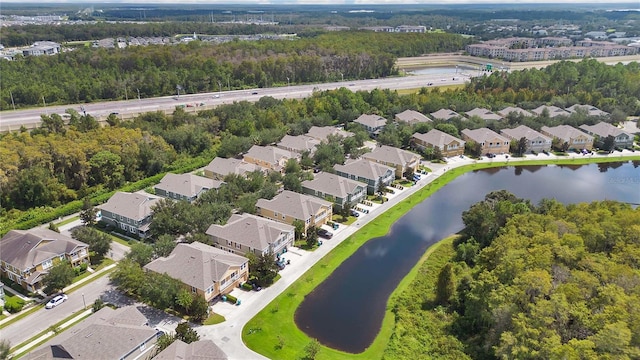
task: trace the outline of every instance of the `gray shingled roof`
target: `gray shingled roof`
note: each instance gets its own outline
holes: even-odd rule
[[[409,163],[418,158],[418,155],[409,151],[404,150],[386,145],[382,145],[374,149],[372,152],[364,154],[362,157],[366,159],[370,159],[374,161],[381,161],[385,163],[391,163],[397,165],[405,166]]]
[[[187,344],[180,340],[175,340],[173,343],[153,358],[153,360],[226,360],[228,359],[225,353],[211,340],[200,340]]]
[[[518,114],[520,114],[524,116],[529,117],[533,116],[534,115],[530,112],[518,107],[507,107],[497,112],[501,115],[506,118],[510,113],[514,112]]]
[[[593,140],[593,136],[585,133],[575,128],[568,125],[558,125],[560,126],[550,127],[544,126],[540,129],[544,132],[547,133],[556,138],[558,138],[566,142],[568,142],[572,138],[579,136],[584,136],[589,139]]]
[[[477,116],[484,120],[501,120],[502,118],[503,117],[499,115],[494,113],[487,109],[483,108],[475,108],[471,110],[466,112],[466,115],[469,117],[473,116]]]
[[[265,169],[257,165],[249,163],[239,159],[229,158],[224,158],[216,157],[203,169],[210,171],[215,174],[219,174],[221,177],[225,177],[226,175],[231,174],[243,175],[250,172],[257,171],[264,171]]]
[[[474,141],[478,143],[484,143],[492,140],[497,138],[501,142],[509,142],[509,140],[503,136],[487,128],[473,129],[475,130],[466,129],[462,130],[462,134],[466,136]]]
[[[120,192],[116,192],[106,203],[100,206],[101,209],[132,219],[140,221],[152,214],[151,207],[161,200],[161,198],[153,197],[137,193]]]
[[[313,152],[318,144],[320,144],[320,141],[312,137],[304,135],[293,136],[289,135],[285,135],[281,140],[281,141],[277,143],[277,147],[284,149],[289,150],[299,153],[307,151]]]
[[[22,271],[24,271],[37,265],[48,259],[64,254],[69,254],[84,248],[88,248],[87,244],[69,237],[45,228],[34,228],[30,230],[13,230],[8,232],[0,241],[0,259]]]
[[[418,133],[413,134],[412,137],[437,147],[442,150],[444,146],[451,143],[455,141],[459,142],[461,146],[464,146],[465,141],[446,133],[436,129],[433,129],[428,132],[424,134]]]
[[[281,160],[287,160],[291,158],[296,158],[298,155],[286,150],[271,146],[265,146],[253,145],[250,149],[244,156],[267,162],[267,163],[275,165],[279,165]]]
[[[600,122],[591,126],[584,124],[579,127],[591,134],[594,134],[601,138],[605,138],[609,136],[616,137],[620,135],[625,134],[630,138],[634,138],[631,134],[624,131],[608,123],[604,122]]]
[[[226,272],[230,267],[239,266],[248,261],[245,257],[233,254],[211,246],[199,242],[195,242],[190,244],[182,243],[177,245],[168,257],[161,257],[144,266],[144,268],[158,273],[165,273],[171,277],[177,279],[186,284],[201,290],[205,290],[214,284],[214,282],[219,282],[223,279]]]
[[[405,122],[410,124],[424,122],[432,122],[432,120],[423,114],[414,110],[406,110],[402,112],[395,115],[396,120],[401,122]]]
[[[302,182],[302,187],[340,198],[346,199],[349,194],[353,194],[357,187],[361,187],[363,191],[367,189],[367,184],[329,173],[322,172],[315,175],[314,179]]]
[[[24,359],[32,360],[77,359],[108,360],[122,358],[132,351],[137,351],[140,345],[156,335],[157,331],[146,325],[147,321],[146,317],[133,306],[114,309],[105,307],[76,325],[52,339],[48,345],[26,355]]]
[[[539,116],[543,114],[544,110],[547,109],[549,114],[549,117],[552,118],[558,116],[569,116],[570,112],[555,106],[551,106],[543,105],[531,110],[531,112]]]
[[[436,119],[445,120],[449,120],[453,118],[458,117],[463,118],[461,115],[456,112],[452,110],[446,109],[441,109],[439,110],[430,114],[432,118]]]
[[[610,114],[607,112],[603,111],[596,107],[591,105],[587,105],[575,104],[565,109],[568,111],[572,113],[576,112],[579,109],[586,111],[589,116],[607,116]]]
[[[174,193],[188,197],[193,197],[204,191],[212,189],[218,189],[223,182],[191,174],[179,174],[167,173],[155,188]]]
[[[331,208],[332,204],[327,201],[308,195],[296,193],[291,191],[285,190],[270,200],[260,199],[257,202],[256,207],[271,210],[291,217],[295,219],[305,220],[318,213],[319,210],[323,207]]]
[[[334,170],[368,179],[375,180],[379,178],[384,176],[388,171],[395,172],[393,168],[385,165],[369,161],[365,159],[358,159],[346,162],[343,166],[338,164],[334,166]]]
[[[320,141],[325,141],[329,135],[337,135],[345,138],[353,136],[354,134],[339,128],[331,126],[327,126],[323,127],[312,126],[309,130],[306,135],[316,139]]]
[[[355,122],[372,128],[376,128],[380,127],[385,126],[387,121],[385,118],[378,115],[368,114],[363,114],[353,121]]]
[[[207,235],[214,236],[224,240],[232,241],[251,248],[263,251],[281,237],[283,233],[289,233],[295,230],[293,226],[253,215],[249,214],[233,214],[225,225],[212,224],[206,232]]]
[[[524,125],[521,125],[513,129],[504,129],[500,132],[511,139],[516,139],[518,140],[524,137],[528,140],[533,140],[537,138],[542,138],[546,140],[551,141],[549,137]]]

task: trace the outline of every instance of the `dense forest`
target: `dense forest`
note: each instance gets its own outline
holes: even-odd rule
[[[537,207],[504,191],[488,194],[484,201],[476,204],[463,214],[465,229],[460,239],[442,245],[423,266],[409,290],[402,295],[395,310],[397,324],[384,358],[449,359],[632,359],[640,357],[640,251],[640,211],[622,203],[607,201],[565,206],[554,200],[543,200]]]
[[[424,89],[418,93],[401,96],[396,92],[385,90],[355,93],[345,88],[315,93],[309,98],[280,100],[264,97],[255,103],[239,102],[192,114],[178,108],[169,116],[159,112],[145,113],[130,121],[120,122],[117,116],[109,116],[107,127],[100,127],[92,117],[68,109],[69,126],[58,113],[44,116],[42,128],[33,131],[5,134],[0,137],[0,203],[0,232],[23,220],[35,218],[30,209],[41,213],[51,212],[52,208],[74,200],[78,201],[89,195],[98,196],[139,180],[182,168],[197,158],[206,163],[216,156],[237,157],[255,144],[264,145],[276,143],[286,134],[297,135],[306,133],[311,126],[343,125],[349,130],[362,134],[354,119],[365,113],[378,114],[390,120],[398,113],[408,109],[428,113],[447,108],[462,112],[478,107],[496,110],[512,105],[491,89],[474,90],[477,84],[472,84],[463,90]],[[527,118],[509,115],[506,121],[487,122],[474,116],[467,120],[455,119],[447,122],[437,121],[410,126],[405,124],[386,127],[376,139],[382,144],[407,148],[414,132],[426,133],[434,127],[458,137],[463,128],[473,129],[486,126],[497,131],[522,124],[538,130],[543,126],[593,124],[604,119],[577,112],[568,117],[541,117]],[[596,99],[586,91],[575,94],[555,94],[547,90],[546,82],[534,82],[529,87],[511,90],[518,105],[528,110],[544,103],[563,107]],[[592,104],[612,113],[611,118],[605,120],[615,122],[623,120],[626,114],[619,108],[618,99],[630,98],[638,84],[623,81],[615,97],[604,97]],[[353,153],[358,144],[348,141],[339,152],[329,150],[318,152],[313,164],[330,172],[334,164],[344,162],[344,155]],[[580,68],[586,77],[595,76],[601,64],[591,60],[578,63],[558,63],[538,73],[546,78],[558,68]],[[638,77],[638,64],[610,67],[624,79]],[[608,84],[594,88],[596,93]],[[520,76],[514,73],[506,78]]]
[[[187,93],[211,92],[220,90],[285,85],[289,83],[311,83],[335,81],[342,79],[367,79],[396,75],[395,59],[400,56],[413,56],[429,53],[458,51],[471,41],[460,36],[442,33],[424,34],[400,34],[365,32],[329,33],[289,41],[283,40],[239,41],[216,45],[199,41],[171,46],[157,45],[130,47],[124,49],[82,48],[52,56],[29,57],[13,61],[1,60],[2,66],[0,70],[4,85],[0,91],[0,111],[12,108],[12,96],[16,107],[32,106],[43,102],[43,96],[47,104],[71,104],[107,100],[126,99],[139,91],[141,97],[165,96],[175,94],[178,85]]]

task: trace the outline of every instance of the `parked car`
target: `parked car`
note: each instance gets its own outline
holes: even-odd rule
[[[351,216],[358,217],[359,217],[359,213],[355,210],[351,209],[350,212]]]
[[[257,95],[258,93],[259,92],[256,91],[252,92],[252,95]]]
[[[491,153],[487,153],[486,156],[489,158],[495,158],[496,155]]]
[[[64,302],[69,298],[66,294],[59,294],[50,300],[45,306],[46,309],[51,309],[55,307],[56,307]]]
[[[321,237],[328,239],[331,239],[333,235],[332,233],[327,230],[323,229],[318,229],[317,234]]]

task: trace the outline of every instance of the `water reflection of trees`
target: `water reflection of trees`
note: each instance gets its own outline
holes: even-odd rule
[[[547,165],[527,165],[523,166],[516,166],[515,169],[515,175],[517,176],[521,175],[524,170],[526,170],[532,173],[534,173],[542,168]]]
[[[567,168],[574,171],[583,166],[581,165],[573,165],[561,164],[563,165],[558,165],[558,167],[563,168]]]
[[[609,163],[600,163],[596,164],[598,165],[599,172],[604,173],[608,171],[610,169],[615,169],[623,165],[623,162],[611,162]],[[636,167],[636,165],[633,166]]]

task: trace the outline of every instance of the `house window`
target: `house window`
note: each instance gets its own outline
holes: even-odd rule
[[[243,263],[240,268],[242,270],[244,270],[246,267],[246,263]]]
[[[64,254],[60,254],[62,255],[59,255],[59,260],[63,261],[65,259],[65,255]]]
[[[53,260],[49,259],[47,260],[42,263],[43,269],[47,269],[52,267],[53,263],[52,265],[52,261]]]
[[[146,348],[146,344],[144,343],[143,342],[140,346],[140,351],[144,351]]]
[[[241,249],[241,244],[236,243],[235,246],[237,249]]]
[[[192,293],[197,293],[197,289],[196,288],[192,286],[191,289]]]

